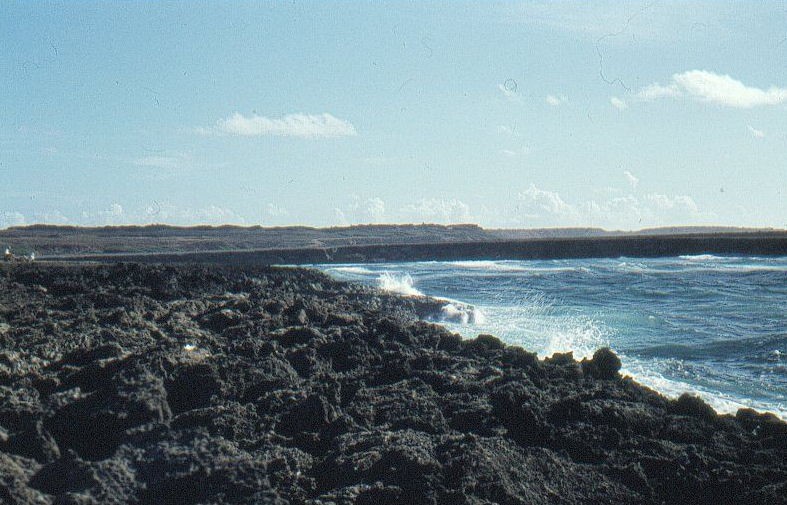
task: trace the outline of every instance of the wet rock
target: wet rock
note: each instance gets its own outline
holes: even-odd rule
[[[591,360],[582,360],[582,367],[583,371],[590,376],[600,379],[613,379],[619,377],[619,371],[622,367],[622,363],[615,353],[608,348],[602,348],[595,352]]]

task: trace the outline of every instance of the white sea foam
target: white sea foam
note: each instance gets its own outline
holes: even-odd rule
[[[716,261],[733,261],[742,259],[738,257],[726,256],[720,256],[709,254],[701,254],[697,255],[682,255],[678,257],[681,259],[687,261],[707,262]]]
[[[596,350],[609,345],[608,331],[599,323],[593,319],[572,317],[555,319],[542,330],[547,338],[546,345],[541,354],[546,357],[558,352],[563,353],[571,351],[574,355],[575,359],[590,358]]]
[[[583,271],[587,271],[587,268],[572,266],[550,266],[534,264],[526,265],[518,261],[501,261],[479,260],[473,260],[471,261],[460,261],[446,262],[446,264],[456,268],[463,269],[494,273],[499,272],[507,272],[514,273],[518,272],[527,273],[553,273]]]
[[[355,266],[347,266],[343,267],[334,267],[330,270],[347,274],[358,275],[371,275],[375,273],[373,271],[363,267]]]
[[[527,271],[528,270],[521,265],[510,262],[506,262],[483,260],[474,260],[470,261],[459,261],[447,262],[447,264],[457,268],[477,270],[490,271],[519,272]]]
[[[682,381],[666,377],[658,371],[659,365],[655,362],[638,360],[621,355],[621,359],[625,365],[620,374],[630,376],[641,384],[651,388],[670,398],[676,398],[684,393],[694,394],[700,397],[718,412],[724,414],[735,414],[739,408],[752,408],[756,410],[772,412],[783,420],[787,420],[787,405],[768,403],[731,396],[718,391],[709,391],[701,387]]]
[[[749,273],[763,271],[767,271],[780,272],[787,271],[787,266],[771,265],[743,265],[737,266],[728,266],[724,267],[724,272],[745,273]]]
[[[787,258],[738,257],[707,255],[687,255],[681,257],[650,259],[629,258],[569,261],[496,261],[420,262],[405,264],[377,265],[370,271],[360,265],[334,265],[337,274],[376,283],[384,290],[411,296],[421,295],[427,284],[430,296],[441,293],[480,304],[477,308],[453,299],[441,298],[442,311],[434,317],[451,330],[471,339],[481,332],[497,335],[504,341],[538,353],[543,358],[558,352],[573,352],[576,359],[588,358],[600,347],[611,345],[620,355],[625,366],[624,373],[671,398],[687,392],[699,395],[719,412],[732,413],[743,407],[772,412],[787,420],[787,405],[779,395],[784,386],[760,374],[764,391],[747,396],[748,386],[742,387],[734,381],[747,380],[748,369],[731,369],[723,363],[705,361],[683,362],[678,352],[672,357],[639,357],[636,350],[660,344],[662,332],[667,341],[676,333],[691,333],[696,325],[700,335],[717,327],[719,320],[710,321],[706,328],[701,322],[706,306],[682,308],[673,306],[687,298],[686,293],[675,289],[676,279],[715,300],[727,293],[737,296],[736,283],[724,284],[737,273],[764,271],[787,272]],[[599,282],[617,281],[627,285],[636,275],[636,289],[628,296],[599,300],[594,279],[577,278],[571,271],[583,271],[599,275]],[[785,369],[785,349],[776,344],[765,349],[752,367],[762,366],[767,374],[783,374]],[[745,328],[749,317],[747,306],[735,304],[729,320]],[[751,276],[739,275],[743,286],[754,285]],[[487,276],[502,277],[503,281],[493,285],[485,280]],[[770,292],[755,296],[771,305]],[[708,277],[685,274],[708,272]],[[548,272],[569,272],[565,277]],[[723,319],[724,314],[714,313],[713,317]],[[641,290],[648,295],[637,299]],[[380,276],[381,269],[389,270]],[[654,301],[653,296],[664,294]]]
[[[397,275],[389,272],[383,272],[378,279],[378,286],[384,291],[395,293],[407,296],[423,296],[424,294],[416,288],[414,286],[414,282],[411,276],[406,273]]]
[[[485,315],[481,309],[458,302],[451,302],[445,304],[441,309],[441,320],[445,322],[450,322],[465,325],[483,325],[486,321]]]

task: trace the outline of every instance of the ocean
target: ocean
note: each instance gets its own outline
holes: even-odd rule
[[[425,295],[447,299],[442,316],[435,321],[469,338],[486,332],[545,357],[557,352],[572,351],[577,359],[591,356],[598,347],[610,346],[623,361],[623,373],[671,398],[688,391],[699,395],[720,412],[733,413],[742,406],[772,412],[787,420],[787,257],[736,257],[700,255],[650,259],[632,258],[560,260],[422,262],[375,264],[313,265],[338,279],[362,283],[405,295]]]

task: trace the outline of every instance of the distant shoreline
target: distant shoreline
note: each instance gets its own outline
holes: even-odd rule
[[[624,232],[589,228],[485,229],[477,225],[404,224],[400,225],[360,225],[344,227],[318,228],[299,226],[266,228],[258,227],[218,226],[177,227],[164,225],[137,226],[85,227],[38,225],[0,230],[0,249],[7,248],[19,255],[35,254],[38,259],[86,261],[193,262],[244,264],[294,264],[453,260],[507,260],[612,257],[652,257],[695,254],[787,255],[787,230],[721,227],[674,227]]]
[[[787,254],[787,234],[777,232],[744,234],[735,233],[664,236],[586,237],[428,243],[345,245],[329,247],[273,248],[260,249],[160,252],[132,252],[85,254],[45,255],[40,259],[56,261],[134,262],[149,263],[215,263],[239,265],[339,263],[365,263],[423,261],[494,260],[565,259],[618,257],[663,257],[698,254],[781,256]]]

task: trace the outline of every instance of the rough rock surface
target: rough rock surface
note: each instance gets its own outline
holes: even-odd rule
[[[673,402],[619,375],[620,360],[606,349],[580,364],[570,355],[556,355],[546,360],[487,335],[466,341],[440,327],[418,320],[440,306],[428,300],[407,300],[331,280],[314,270],[118,265],[88,266],[21,264],[0,267],[0,503],[243,503],[370,504],[709,503],[787,503],[787,426],[772,416],[741,409],[736,416],[719,416],[701,400],[686,395]]]

